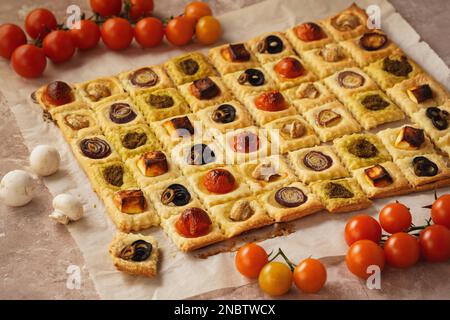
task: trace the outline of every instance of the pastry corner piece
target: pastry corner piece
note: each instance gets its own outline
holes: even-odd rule
[[[114,266],[119,270],[134,275],[140,275],[148,277],[153,277],[157,275],[158,255],[159,257],[158,247],[158,243],[153,237],[140,234],[130,234],[118,232],[110,244],[109,250]]]

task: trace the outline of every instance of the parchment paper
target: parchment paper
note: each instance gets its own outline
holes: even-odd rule
[[[92,190],[86,177],[77,163],[59,131],[53,124],[43,121],[41,109],[30,101],[29,96],[39,86],[57,79],[69,82],[79,82],[117,73],[131,68],[160,63],[184,51],[207,50],[193,45],[178,50],[165,45],[154,50],[143,51],[136,46],[118,54],[101,48],[81,54],[67,64],[55,66],[50,63],[44,77],[34,80],[25,80],[15,76],[5,61],[0,62],[0,86],[15,116],[29,150],[40,143],[58,146],[62,156],[61,170],[56,174],[43,180],[53,196],[66,191],[75,195],[83,201],[86,215],[84,219],[67,226],[82,252],[91,277],[100,296],[106,299],[181,299],[216,289],[245,285],[248,281],[236,272],[234,266],[234,253],[225,252],[202,260],[195,254],[181,254],[160,229],[143,232],[153,235],[159,240],[162,256],[158,278],[152,279],[133,277],[114,270],[107,249],[116,229],[107,216],[103,204]],[[244,41],[267,31],[283,30],[299,22],[324,18],[341,10],[350,5],[352,1],[300,0],[268,0],[264,2],[219,17],[225,30],[223,42]],[[353,213],[334,215],[322,212],[293,222],[294,233],[263,241],[262,245],[269,251],[282,247],[295,262],[307,256],[320,257],[344,255],[347,247],[342,239],[345,222]],[[363,7],[376,4],[380,6],[382,14],[382,27],[395,42],[440,82],[450,89],[450,72],[448,67],[426,43],[420,41],[420,37],[387,1],[380,0],[355,1]],[[422,224],[428,212],[420,207],[429,204],[432,198],[432,192],[415,194],[396,198],[406,202],[412,209],[415,224]],[[393,199],[376,200],[374,206],[365,211],[375,216],[381,207]],[[450,192],[449,188],[440,191]]]

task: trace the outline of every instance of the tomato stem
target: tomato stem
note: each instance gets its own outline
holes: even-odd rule
[[[277,258],[278,256],[282,256],[285,261],[291,270],[291,271],[295,271],[294,270],[296,266],[294,263],[292,263],[282,250],[283,249],[279,248],[277,253],[274,257],[269,260],[269,262],[271,262]]]

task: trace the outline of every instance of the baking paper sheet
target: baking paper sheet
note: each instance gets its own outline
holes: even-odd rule
[[[234,253],[225,252],[201,260],[195,253],[187,254],[180,253],[160,229],[144,232],[155,236],[159,241],[162,255],[159,276],[154,279],[130,276],[114,270],[107,249],[116,229],[107,216],[103,204],[89,186],[89,181],[78,165],[56,126],[43,120],[41,110],[29,100],[29,96],[39,86],[57,79],[74,83],[114,74],[136,67],[157,64],[184,51],[207,50],[193,45],[180,49],[163,46],[154,50],[141,50],[136,46],[123,52],[113,52],[99,48],[79,55],[69,63],[58,66],[49,64],[44,77],[34,80],[24,80],[14,74],[5,61],[0,61],[0,87],[16,118],[26,144],[30,150],[36,145],[47,144],[58,146],[62,156],[61,170],[56,174],[43,180],[53,196],[63,192],[71,193],[79,197],[84,203],[86,218],[67,226],[82,252],[91,277],[101,298],[112,299],[180,299],[217,289],[245,285],[248,281],[234,270]],[[269,0],[231,13],[220,16],[225,33],[222,42],[243,41],[267,31],[284,30],[300,22],[319,19],[334,14],[350,5],[353,1],[297,0]],[[290,227],[296,229],[294,233],[263,241],[262,245],[269,251],[282,247],[295,262],[307,256],[320,257],[344,255],[347,248],[342,238],[345,222],[352,214],[330,214],[322,212],[294,222]],[[386,0],[355,1],[365,9],[368,5],[379,5],[382,13],[382,28],[412,57],[428,72],[450,89],[450,69],[425,42],[420,42],[420,37]],[[432,198],[432,192],[399,197],[399,201],[405,201],[413,209],[415,223],[422,224],[428,212],[420,207],[429,204]],[[375,216],[380,208],[392,199],[376,200],[374,206],[365,211]],[[448,188],[439,192],[450,192]]]

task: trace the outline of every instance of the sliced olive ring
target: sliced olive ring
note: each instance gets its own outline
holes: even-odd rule
[[[415,175],[419,177],[432,177],[437,175],[439,170],[438,166],[432,161],[427,158],[422,156],[419,156],[414,158],[412,162]]]
[[[110,106],[109,118],[115,123],[120,124],[122,124],[127,123],[133,121],[137,116],[137,115],[129,104],[125,103],[115,103]]]
[[[437,107],[430,107],[426,109],[426,116],[431,119],[440,116],[441,110]]]
[[[357,88],[363,86],[365,82],[365,78],[361,75],[355,72],[351,71],[344,71],[339,73],[338,78],[338,83],[343,87],[348,89],[352,89]]]
[[[275,198],[276,202],[285,207],[291,208],[293,207],[297,207],[306,202],[308,198],[304,193],[303,191],[296,187],[284,187],[280,189],[275,193]]]
[[[153,248],[152,244],[143,240],[137,240],[132,243],[132,244],[127,246],[123,248],[119,256],[122,259],[127,260],[131,260],[137,262],[143,261],[147,260],[150,256],[153,250]]]
[[[165,205],[172,203],[176,206],[183,206],[187,204],[191,201],[191,195],[189,192],[183,185],[179,184],[173,184],[169,186],[163,191],[163,192],[161,196],[161,202]]]
[[[438,130],[446,130],[448,127],[448,121],[450,117],[449,113],[445,110],[442,110],[437,107],[430,107],[426,109],[426,115],[431,121],[434,127]]]
[[[369,32],[367,33],[366,33],[360,38],[359,43],[362,48],[368,51],[375,51],[380,49],[385,46],[388,41],[388,39],[386,35],[376,32]]]
[[[203,165],[211,163],[216,161],[216,157],[214,152],[208,145],[204,144],[196,144],[192,146],[190,151],[188,157],[187,161],[189,165]]]
[[[236,108],[229,104],[222,104],[212,113],[211,117],[214,122],[226,124],[224,123],[230,123],[234,121],[236,117]]]
[[[310,151],[304,156],[303,161],[304,165],[308,168],[314,171],[322,171],[327,169],[330,168],[333,163],[333,161],[331,157],[321,152],[315,151]]]
[[[80,148],[83,154],[87,157],[93,159],[100,159],[108,157],[111,153],[111,148],[109,144],[104,140],[96,137],[92,138],[88,138],[84,139],[80,142]]]
[[[260,70],[254,69],[247,69],[240,75],[238,79],[238,83],[242,85],[246,83],[247,81],[250,85],[255,86],[260,86],[264,84],[265,82],[265,78],[264,74]]]
[[[269,35],[262,41],[260,42],[264,42],[264,50],[258,52],[262,53],[266,52],[270,54],[276,54],[282,52],[284,47],[283,41],[277,36],[273,35]]]
[[[151,87],[156,85],[158,81],[159,77],[158,76],[151,68],[147,67],[146,68],[142,68],[135,71],[130,74],[129,79],[131,83],[135,86],[140,87]]]

